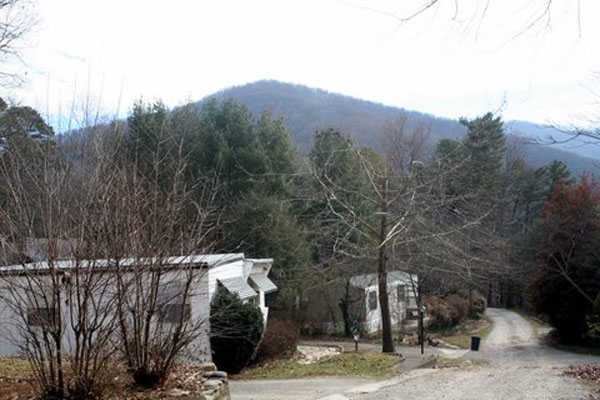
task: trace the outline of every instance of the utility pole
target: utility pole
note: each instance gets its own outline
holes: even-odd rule
[[[423,356],[424,352],[424,317],[425,307],[422,303],[419,309],[419,317],[420,333],[420,337],[421,353]]]

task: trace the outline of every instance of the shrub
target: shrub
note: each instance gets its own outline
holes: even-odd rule
[[[444,300],[436,296],[425,296],[424,301],[427,308],[427,312],[432,320],[429,327],[436,329],[442,329],[450,327],[456,324],[459,320],[458,312],[454,308],[449,306]]]
[[[483,294],[478,291],[474,290],[472,293],[472,303],[470,311],[470,317],[480,319],[484,314],[486,310],[487,306],[487,299]]]
[[[487,299],[483,294],[476,290],[471,290],[471,299],[472,303],[469,312],[469,317],[477,319],[481,318],[485,312],[487,307]],[[457,292],[459,296],[468,301],[469,299],[469,293],[467,289],[462,289]]]
[[[456,322],[463,320],[468,317],[469,313],[469,301],[462,297],[457,294],[453,294],[446,296],[444,300],[445,300],[449,307],[453,308],[456,312],[458,317]]]
[[[293,322],[280,320],[276,320],[268,323],[265,334],[259,346],[256,356],[252,362],[259,363],[270,360],[289,357],[293,355],[296,350],[300,337],[299,327]]]
[[[600,294],[595,298],[592,310],[586,317],[587,326],[586,339],[593,345],[600,345]]]
[[[211,303],[211,314],[210,318],[211,334],[210,342],[213,353],[213,361],[220,370],[230,373],[239,373],[248,363],[255,353],[262,336],[264,328],[263,317],[260,309],[250,304],[243,304],[238,295],[231,294],[225,290],[220,290]]]

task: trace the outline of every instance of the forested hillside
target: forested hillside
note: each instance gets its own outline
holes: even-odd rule
[[[437,117],[419,112],[402,109],[331,93],[319,89],[273,81],[262,81],[227,89],[210,96],[219,99],[234,99],[249,108],[255,116],[259,116],[264,110],[270,110],[274,118],[283,117],[286,126],[302,152],[310,149],[316,131],[333,127],[338,129],[351,137],[361,145],[378,150],[382,147],[382,133],[386,124],[403,116],[407,117],[408,128],[411,129],[418,124],[424,124],[431,130],[427,146],[431,151],[440,139],[464,137],[467,131],[458,121]],[[506,124],[507,141],[509,144],[518,142],[527,162],[536,168],[559,159],[571,170],[573,175],[578,176],[585,171],[592,171],[598,175],[600,162],[566,151],[557,145],[552,146],[548,145],[547,136],[551,134],[558,135],[558,131],[541,128],[529,123],[514,121]],[[588,156],[600,150],[597,146],[590,145],[585,148]],[[539,145],[529,139],[536,136],[543,142]],[[582,151],[581,146],[577,150]],[[529,144],[525,145],[526,139]]]
[[[262,81],[224,90],[213,96],[218,99],[234,99],[249,108],[256,116],[268,109],[275,118],[284,117],[284,122],[301,150],[306,150],[311,146],[315,133],[320,130],[334,127],[354,138],[362,145],[379,150],[382,144],[380,138],[385,123],[406,115],[410,123],[409,129],[418,123],[425,122],[431,126],[431,141],[435,143],[442,138],[454,138],[465,135],[466,130],[455,121],[444,119],[421,113],[387,106],[300,85],[295,85],[274,81]]]

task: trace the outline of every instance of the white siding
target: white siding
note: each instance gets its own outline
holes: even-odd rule
[[[376,285],[365,288],[365,305],[366,315],[365,319],[364,328],[367,333],[372,333],[376,332],[381,329],[381,307],[379,303],[379,294],[378,287]],[[374,292],[377,299],[377,306],[374,310],[370,310],[369,303],[369,294]]]
[[[0,279],[3,285],[0,300],[0,356],[16,356],[21,355],[18,343],[23,343],[22,338],[19,334],[27,324],[26,311],[35,305],[24,302],[17,304],[18,299],[5,288],[7,284],[15,287],[22,286],[26,278],[14,276],[6,276]],[[210,309],[206,306],[208,297],[208,290],[206,270],[194,270],[194,281],[189,301],[191,305],[191,321],[205,322],[207,326]],[[74,335],[69,323],[71,319],[70,308],[67,301],[68,295],[65,286],[60,300],[64,334],[62,339],[65,352],[70,352],[74,347]],[[193,345],[194,351],[193,358],[202,361],[210,360],[210,346],[208,338],[208,329],[203,327],[201,331],[203,332]],[[97,290],[96,301],[100,301],[99,307],[105,306],[116,311],[114,306],[116,300],[115,296],[117,291],[114,275],[110,275],[113,277],[112,282],[106,282],[112,288],[102,294]],[[182,272],[176,271],[171,271],[163,276],[163,282],[185,279]],[[119,331],[114,331],[116,336]]]
[[[260,272],[268,274],[273,260],[268,259],[258,260],[244,260],[243,254],[214,254],[216,255],[182,257],[174,258],[181,262],[182,268],[169,270],[164,276],[162,282],[179,281],[185,282],[188,262],[195,264],[199,261],[209,264],[208,268],[194,269],[192,289],[189,300],[191,307],[191,322],[200,324],[200,334],[185,352],[184,358],[189,361],[208,361],[212,360],[210,348],[210,303],[216,292],[218,279],[239,278],[247,280],[250,273]],[[18,333],[27,321],[12,308],[11,296],[6,287],[18,285],[24,278],[9,274],[19,271],[19,266],[0,267],[0,356],[14,356],[19,355],[19,349],[15,341],[19,339]],[[103,276],[112,281],[108,287],[112,287],[102,300],[104,304],[114,305],[115,298],[110,296],[117,292],[116,281],[116,275],[105,270]],[[72,348],[73,340],[72,332],[65,323],[64,347],[67,352]],[[256,302],[260,307],[266,320],[269,311],[264,302],[264,293],[257,291]],[[70,317],[67,312],[63,321],[68,321]],[[61,305],[65,305],[66,297],[61,299]],[[69,270],[68,266],[69,262],[65,262],[65,271]]]
[[[244,260],[238,260],[216,267],[210,268],[209,272],[209,276],[208,287],[211,301],[217,291],[217,280],[220,279],[238,278],[244,276]]]
[[[388,282],[388,300],[392,325],[398,324],[407,318],[407,308],[412,308],[416,307],[416,301],[410,280],[392,280]],[[365,307],[366,313],[364,325],[364,330],[368,333],[374,333],[382,329],[381,314],[381,307],[379,303],[379,294],[377,285],[365,287]],[[369,309],[369,292],[375,292],[377,296],[377,307],[374,311]],[[406,299],[398,299],[397,294],[397,285],[405,285]],[[417,285],[416,278],[414,284]]]

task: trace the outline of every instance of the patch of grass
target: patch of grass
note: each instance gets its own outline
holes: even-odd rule
[[[581,345],[554,344],[550,345],[558,350],[576,354],[589,355],[600,356],[600,348],[596,347],[588,347]]]
[[[4,378],[13,379],[24,379],[31,378],[32,372],[29,362],[27,360],[20,358],[0,358],[0,377]]]
[[[34,396],[37,389],[34,383],[30,366],[27,360],[18,358],[0,358],[0,399],[27,399],[38,398]]]
[[[398,356],[393,354],[385,354],[372,351],[361,351],[357,352],[349,352],[321,360],[311,364],[301,364],[294,360],[279,360],[245,370],[233,378],[248,379],[290,379],[317,376],[322,376],[379,378],[388,377],[393,374],[393,366],[398,360]]]
[[[459,347],[467,349],[471,347],[471,336],[478,336],[482,338],[487,337],[493,328],[493,323],[488,317],[484,317],[479,320],[468,320],[462,324],[456,329],[450,332],[442,333],[441,337],[444,341]]]
[[[443,340],[446,342],[459,347],[460,348],[470,348],[471,338],[470,336],[464,335],[455,335],[451,336],[443,337]]]

